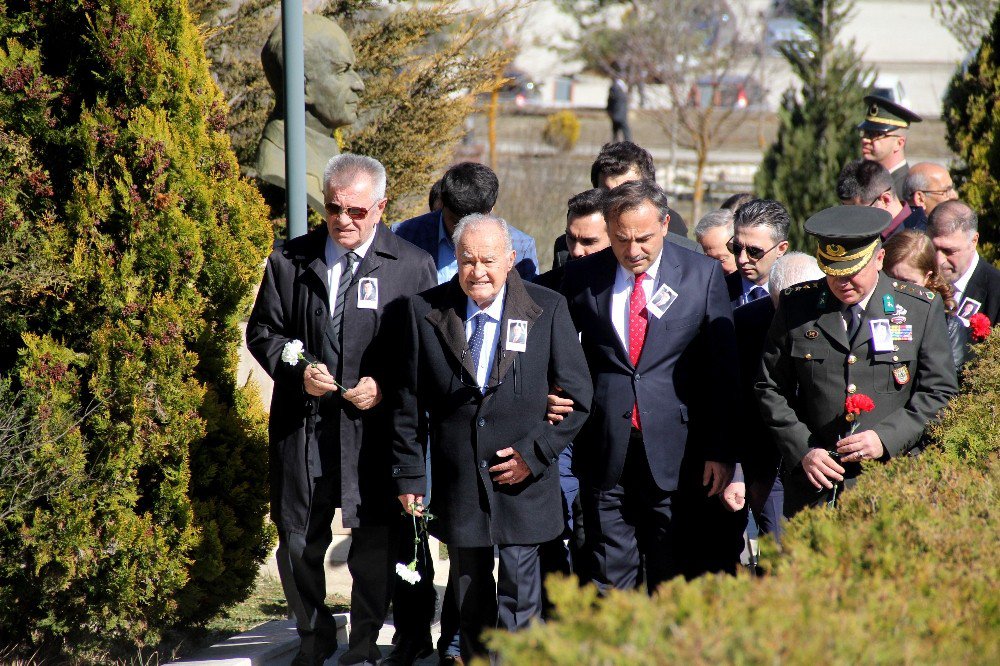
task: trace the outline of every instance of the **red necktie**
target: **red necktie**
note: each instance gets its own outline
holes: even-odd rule
[[[645,272],[635,275],[635,283],[630,297],[629,312],[629,359],[633,366],[637,366],[642,350],[647,330],[648,316],[646,309],[646,296],[641,284],[646,276]],[[632,426],[641,430],[638,404],[636,399],[632,412]]]

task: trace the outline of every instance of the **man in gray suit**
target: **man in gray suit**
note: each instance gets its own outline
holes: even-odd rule
[[[246,332],[249,350],[275,382],[269,420],[271,515],[279,531],[278,567],[286,597],[295,616],[302,643],[293,665],[320,665],[337,650],[336,625],[325,600],[324,555],[331,541],[331,522],[336,508],[341,508],[343,524],[353,530],[348,566],[353,579],[350,644],[341,664],[376,663],[381,656],[375,642],[388,610],[398,549],[399,517],[389,472],[389,429],[386,407],[381,404],[383,386],[394,369],[387,362],[394,326],[385,323],[401,311],[404,298],[435,284],[434,262],[428,254],[392,234],[380,221],[387,201],[385,169],[375,159],[345,153],[330,160],[323,176],[327,223],[271,253]],[[373,298],[363,299],[358,289],[360,280],[372,285]],[[297,359],[296,341],[306,361]]]

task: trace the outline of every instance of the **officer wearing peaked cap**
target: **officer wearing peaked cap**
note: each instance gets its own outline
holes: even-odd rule
[[[766,341],[760,373],[755,386],[765,423],[777,443],[785,465],[785,515],[790,516],[802,508],[830,500],[834,488],[852,484],[862,470],[862,461],[886,461],[915,447],[925,428],[957,392],[957,378],[950,356],[943,302],[932,292],[906,282],[891,279],[881,272],[884,253],[879,235],[892,221],[887,211],[861,206],[841,206],[823,210],[808,219],[804,228],[818,240],[817,261],[827,277],[784,289]],[[874,402],[873,410],[848,416],[844,408],[847,397],[864,394]]]
[[[866,117],[858,126],[861,144],[862,157],[867,160],[877,161],[889,171],[893,178],[893,188],[898,198],[903,199],[903,184],[909,170],[905,155],[906,134],[910,124],[923,121],[921,116],[890,100],[876,95],[869,95],[864,98],[867,109]]]

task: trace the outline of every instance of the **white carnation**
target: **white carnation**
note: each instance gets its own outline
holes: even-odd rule
[[[421,580],[421,576],[419,572],[401,563],[396,563],[396,574],[407,583],[411,584],[415,584]]]
[[[297,364],[303,354],[304,345],[302,341],[298,340],[291,340],[284,345],[281,355],[281,359],[285,362],[293,366]]]

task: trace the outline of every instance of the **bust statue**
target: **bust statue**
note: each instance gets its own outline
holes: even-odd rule
[[[303,18],[306,178],[308,204],[325,217],[322,175],[328,160],[340,152],[333,134],[337,128],[354,123],[357,119],[357,108],[364,85],[354,68],[355,56],[347,36],[335,21],[321,15],[305,14]],[[285,146],[282,32],[280,23],[271,33],[261,53],[262,64],[268,82],[274,92],[276,104],[263,130],[257,153],[257,172],[263,181],[285,189]]]

